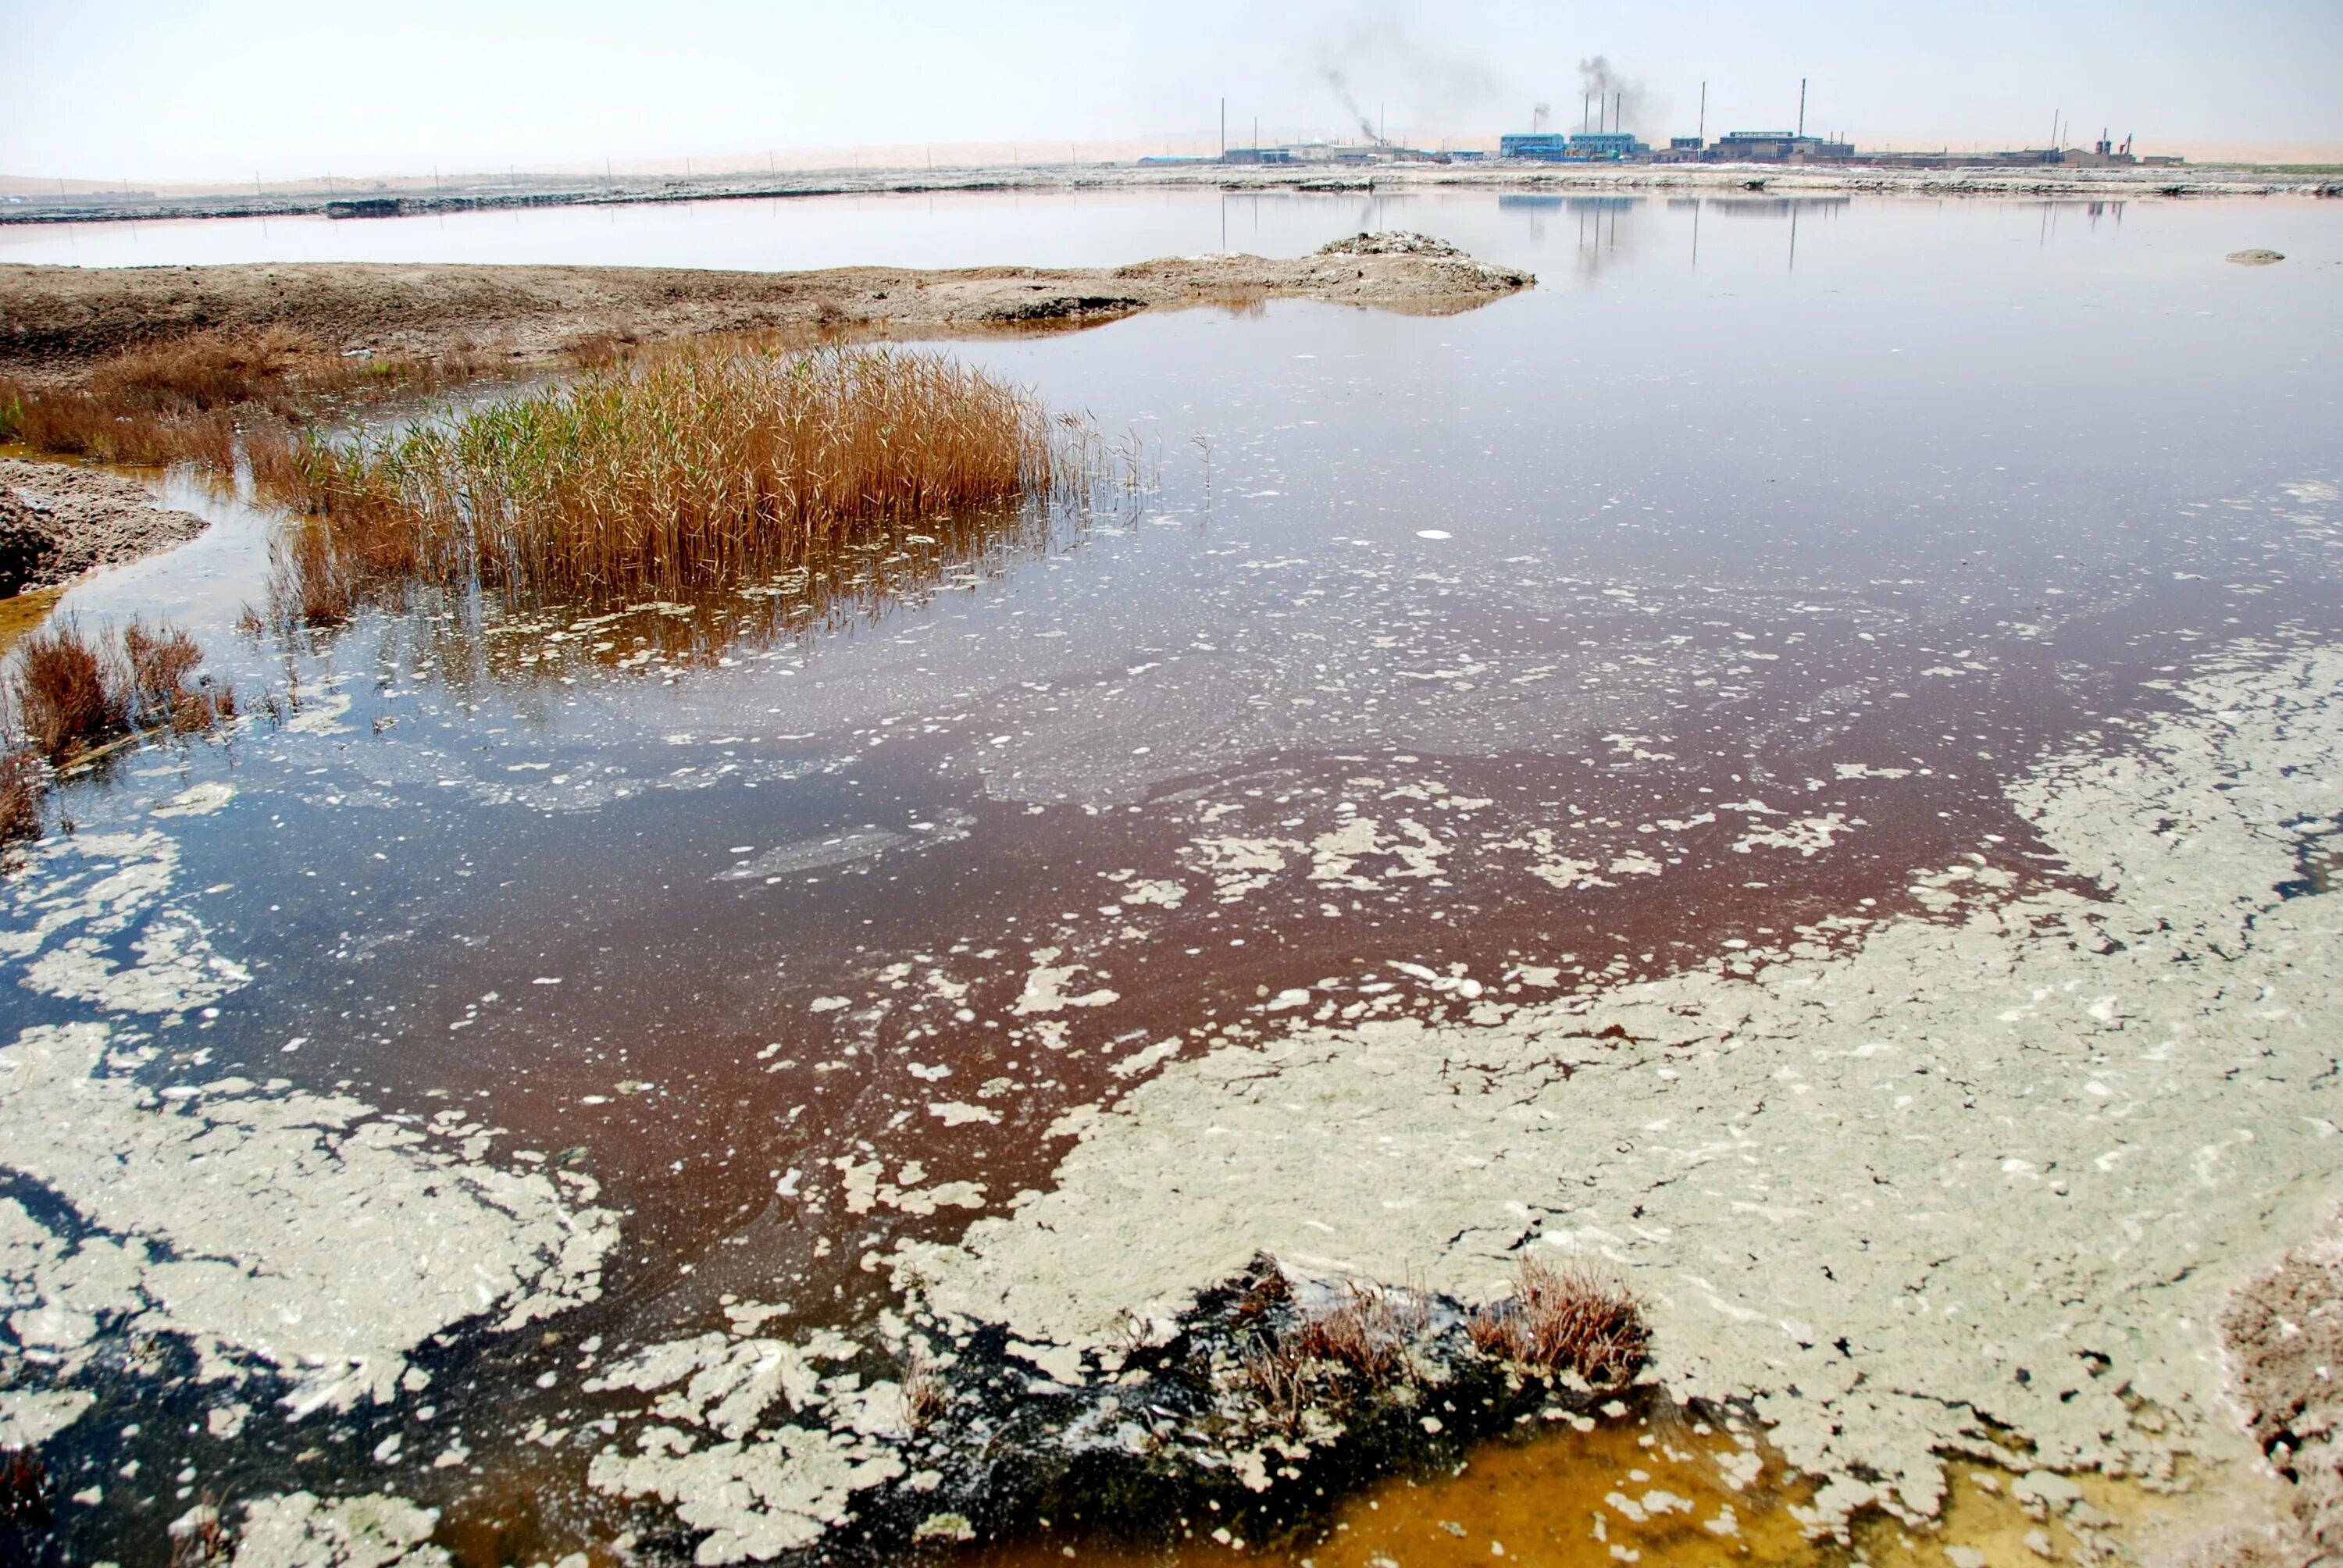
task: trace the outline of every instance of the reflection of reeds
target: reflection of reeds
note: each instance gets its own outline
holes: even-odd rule
[[[40,807],[46,782],[41,762],[28,745],[11,743],[0,747],[0,854],[17,842],[36,837],[40,830]]]
[[[1525,1257],[1519,1266],[1513,1296],[1473,1310],[1465,1325],[1473,1342],[1486,1355],[1550,1371],[1573,1369],[1596,1388],[1617,1387],[1630,1380],[1646,1358],[1650,1336],[1634,1296],[1620,1282],[1581,1264],[1557,1265]]]
[[[233,687],[200,676],[189,682],[206,656],[188,633],[164,623],[152,629],[136,618],[122,631],[121,641],[129,673],[128,703],[132,723],[142,729],[167,728],[183,734],[205,731],[236,716],[237,709]]]
[[[816,547],[845,545],[882,526],[1056,492],[1081,468],[1083,428],[1055,422],[1029,393],[940,355],[884,349],[793,351],[736,340],[685,345],[588,371],[571,385],[488,404],[391,439],[335,449],[278,434],[253,443],[253,474],[265,491],[315,515],[316,543],[288,542],[282,587],[310,599],[309,576],[328,571],[366,582],[410,577],[542,599],[677,593],[782,570]]]

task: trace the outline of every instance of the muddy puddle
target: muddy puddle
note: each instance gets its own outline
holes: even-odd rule
[[[891,1463],[866,1393],[903,1376],[898,1251],[1030,1205],[1101,1113],[1172,1065],[1309,1027],[1479,1026],[1687,970],[1735,977],[1851,949],[1892,922],[1952,919],[1973,894],[2092,893],[2009,792],[2047,752],[2123,752],[2217,655],[2338,638],[2333,214],[2270,201],[2113,209],[1484,197],[1262,202],[1279,236],[1407,222],[1542,275],[1537,293],[1439,320],[1298,306],[1147,317],[1065,337],[958,347],[1126,437],[1145,480],[1083,508],[944,520],[691,602],[513,606],[419,590],[332,632],[253,632],[274,517],[181,477],[155,482],[213,531],[63,597],[86,622],[163,613],[196,633],[252,716],[223,738],[144,749],[55,794],[65,817],[6,886],[8,1421],[49,1466],[55,1523],[9,1538],[26,1561],[164,1562],[167,1523],[202,1502],[383,1493],[439,1512],[423,1533],[468,1564],[552,1561],[591,1546],[681,1562],[699,1540],[655,1498],[593,1480],[656,1388],[628,1357],[708,1334],[799,1367],[860,1466]],[[1815,1545],[1809,1483],[1765,1450],[1762,1421],[1555,1417],[1429,1468],[1365,1479],[1273,1543],[1279,1562],[1931,1560],[1972,1537],[1995,1563],[2036,1528],[2066,1556],[2087,1524],[2034,1518],[1986,1473],[1956,1472],[1945,1520]],[[971,230],[1080,248],[1055,211],[1001,204]],[[1551,1079],[1605,1069],[1624,1034],[1557,1047]],[[1187,1547],[1081,1533],[1077,1554],[1183,1561]],[[986,1546],[976,1561],[1062,1560],[1059,1534]],[[105,1091],[68,1128],[53,1095],[77,1072]],[[2249,274],[2219,259],[2249,241],[2301,259]],[[281,1138],[314,1141],[319,1170],[260,1159]],[[803,1516],[850,1530],[845,1483]],[[126,1197],[107,1171],[178,1172]]]

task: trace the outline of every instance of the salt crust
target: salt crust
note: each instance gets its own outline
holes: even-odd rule
[[[1048,1195],[973,1225],[960,1246],[900,1242],[897,1271],[936,1308],[1039,1342],[1101,1349],[1121,1314],[1164,1318],[1263,1248],[1302,1269],[1410,1279],[1469,1296],[1500,1294],[1522,1248],[1555,1248],[1609,1259],[1645,1297],[1657,1331],[1657,1373],[1678,1397],[1751,1398],[1791,1461],[1827,1478],[1813,1518],[1825,1529],[1868,1503],[1916,1516],[1941,1506],[1947,1452],[2012,1459],[2007,1435],[2035,1445],[2028,1465],[2168,1474],[2182,1453],[2245,1454],[2221,1404],[2211,1323],[2225,1289],[2314,1227],[2338,1184],[2339,899],[2282,898],[2306,832],[2332,826],[2343,796],[2343,648],[2241,657],[2173,693],[2177,707],[2115,754],[2079,752],[2048,761],[2011,790],[2014,804],[2096,890],[2008,895],[2009,875],[1980,861],[1914,877],[1925,917],[1885,921],[1851,951],[1800,943],[1742,976],[1711,969],[1521,1010],[1499,1027],[1313,1026],[1173,1065],[1084,1126]]]
[[[394,1497],[377,1494],[323,1502],[305,1491],[251,1503],[236,1536],[232,1568],[443,1568],[451,1561],[445,1549],[427,1543],[437,1513]]]
[[[231,1077],[155,1089],[134,1076],[157,1054],[143,1035],[109,1022],[24,1028],[0,1052],[0,1163],[39,1191],[0,1199],[0,1310],[21,1352],[1,1365],[0,1433],[36,1442],[79,1417],[91,1403],[72,1381],[105,1340],[130,1332],[184,1335],[213,1376],[235,1376],[260,1363],[284,1377],[293,1414],[392,1395],[416,1344],[470,1319],[513,1326],[598,1296],[600,1260],[618,1239],[617,1217],[592,1205],[590,1179],[508,1171],[485,1161],[479,1127],[417,1127],[353,1098]],[[23,985],[116,1010],[179,1014],[246,983],[244,969],[214,952],[201,924],[170,901],[177,850],[166,835],[85,833],[45,847],[10,889],[14,922],[0,933],[0,958],[27,959]]]
[[[590,1463],[588,1481],[600,1492],[626,1497],[655,1496],[673,1506],[683,1523],[709,1533],[696,1549],[703,1565],[764,1559],[809,1543],[846,1518],[853,1493],[902,1476],[904,1464],[882,1440],[902,1435],[904,1421],[900,1388],[885,1381],[863,1388],[852,1374],[822,1378],[818,1362],[852,1358],[860,1347],[835,1332],[820,1331],[801,1344],[716,1332],[646,1348],[586,1382],[587,1391],[663,1391],[648,1413],[656,1421],[633,1433],[633,1453],[617,1445],[604,1448]],[[777,1403],[824,1424],[759,1427],[763,1413]],[[698,1428],[719,1440],[702,1447],[701,1432]]]

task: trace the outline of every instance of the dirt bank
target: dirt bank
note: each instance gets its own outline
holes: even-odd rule
[[[792,328],[871,337],[939,335],[1091,324],[1153,309],[1292,297],[1433,314],[1470,308],[1531,285],[1529,275],[1485,265],[1435,239],[1384,235],[1338,242],[1312,256],[1285,261],[1244,256],[1158,259],[1116,268],[910,270],[868,267],[792,273],[601,267],[329,264],[106,269],[0,266],[0,360],[34,369],[65,370],[93,357],[202,332],[290,328],[345,348],[434,357],[494,343],[516,358],[538,358],[612,339],[648,339],[727,330]]]
[[[0,459],[0,597],[65,584],[92,568],[121,564],[195,537],[207,525],[198,516],[156,507],[151,494],[139,484],[100,471],[65,464]]]

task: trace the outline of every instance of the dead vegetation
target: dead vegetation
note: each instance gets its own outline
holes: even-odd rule
[[[239,440],[267,432],[282,442],[297,427],[391,395],[414,393],[482,372],[488,362],[462,350],[431,360],[339,352],[314,337],[273,325],[246,332],[209,331],[131,347],[92,363],[76,380],[35,382],[0,374],[0,442],[111,463],[157,467],[187,461],[225,476],[235,470]]]
[[[1242,1392],[1271,1425],[1293,1435],[1302,1432],[1307,1413],[1324,1402],[1353,1405],[1416,1385],[1453,1380],[1460,1362],[1499,1362],[1510,1377],[1573,1375],[1596,1392],[1614,1392],[1630,1382],[1647,1359],[1650,1337],[1633,1295],[1618,1282],[1590,1265],[1523,1259],[1512,1294],[1500,1302],[1468,1307],[1448,1303],[1419,1288],[1349,1280],[1307,1303],[1272,1260],[1261,1258],[1225,1310],[1234,1332],[1222,1362],[1226,1382]]]
[[[945,1414],[950,1403],[950,1395],[932,1361],[916,1342],[907,1343],[900,1359],[900,1383],[905,1423],[914,1432],[924,1431]]]
[[[167,1527],[170,1568],[196,1568],[229,1560],[235,1547],[235,1535],[223,1521],[221,1510],[211,1493],[206,1492],[199,1503]]]
[[[25,637],[10,654],[0,694],[5,699],[5,740],[0,740],[0,852],[39,836],[42,805],[52,769],[102,756],[129,739],[150,734],[191,735],[209,731],[235,718],[239,709],[233,687],[197,673],[205,657],[192,637],[165,622],[152,627],[136,618],[114,639],[85,634],[76,619],[60,618]]]
[[[17,723],[32,747],[53,762],[109,742],[128,730],[130,715],[126,673],[112,665],[102,641],[85,637],[76,619],[62,618],[24,638],[15,651],[7,687]]]
[[[562,387],[486,404],[382,441],[333,447],[285,432],[265,432],[249,442],[256,486],[307,516],[280,544],[271,593],[281,618],[334,624],[367,591],[410,580],[580,603],[619,596],[679,596],[700,588],[785,570],[809,554],[894,525],[1065,494],[1078,487],[1105,450],[1084,423],[1053,418],[1029,392],[940,355],[881,348],[801,350],[749,337],[638,351]]]
[[[1504,1300],[1475,1307],[1466,1319],[1466,1332],[1476,1349],[1493,1358],[1544,1372],[1572,1371],[1597,1390],[1620,1387],[1630,1381],[1647,1357],[1650,1337],[1634,1298],[1620,1282],[1579,1262],[1556,1264],[1524,1257],[1519,1265],[1513,1295]]]

